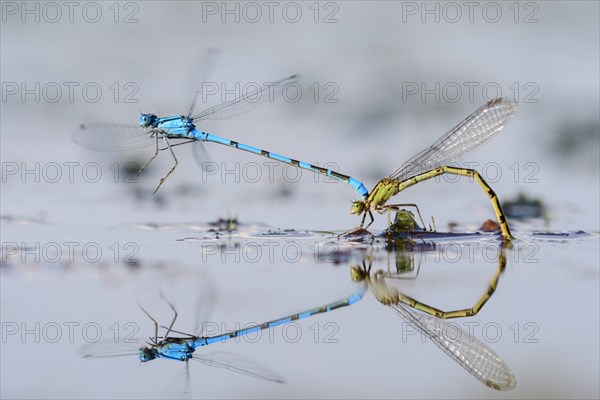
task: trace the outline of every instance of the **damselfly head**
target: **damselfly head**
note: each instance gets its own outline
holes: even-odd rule
[[[355,201],[352,203],[350,213],[359,215],[362,214],[365,208],[365,202],[362,200],[358,201]]]
[[[139,121],[140,126],[144,128],[154,125],[155,122],[157,118],[157,116],[153,114],[146,114],[142,113],[140,116]]]
[[[158,357],[157,350],[154,348],[144,347],[140,347],[138,355],[141,362],[146,362],[154,359]]]

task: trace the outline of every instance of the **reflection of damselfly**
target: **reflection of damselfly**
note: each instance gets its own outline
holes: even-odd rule
[[[476,170],[448,166],[477,148],[492,138],[502,130],[517,109],[516,103],[512,100],[505,98],[499,98],[487,102],[428,148],[422,151],[405,163],[391,175],[380,180],[370,193],[365,193],[362,200],[353,202],[351,209],[352,214],[362,215],[361,228],[364,224],[367,214],[371,220],[367,227],[371,225],[374,221],[372,209],[380,213],[398,210],[403,206],[415,207],[420,217],[420,212],[415,204],[385,204],[389,199],[405,189],[418,183],[445,174],[449,174],[473,178],[490,198],[503,235],[506,240],[512,237],[499,201],[495,193]]]
[[[452,311],[443,311],[420,302],[401,293],[396,289],[387,285],[385,281],[385,274],[382,270],[371,274],[371,266],[367,267],[364,263],[351,269],[352,279],[356,282],[366,282],[374,296],[380,303],[389,307],[424,335],[432,341],[455,361],[488,387],[498,390],[512,390],[516,385],[516,380],[510,369],[496,353],[470,333],[453,324],[449,324],[439,318],[454,318],[475,315],[483,306],[495,291],[499,278],[506,265],[506,257],[501,253],[497,270],[487,290],[472,308]],[[414,308],[427,314],[415,313],[408,306]]]
[[[357,290],[351,296],[322,306],[281,318],[215,336],[202,336],[201,332],[197,335],[188,334],[172,329],[178,316],[175,307],[167,301],[175,316],[168,327],[160,326],[167,331],[163,336],[159,336],[159,326],[157,322],[145,309],[141,310],[154,322],[154,336],[149,338],[145,345],[136,349],[135,344],[108,342],[92,343],[84,346],[83,355],[87,358],[102,358],[138,355],[140,362],[147,362],[158,358],[186,362],[186,375],[189,380],[189,368],[188,361],[193,360],[208,366],[225,369],[253,377],[275,382],[282,382],[281,378],[261,365],[240,356],[225,352],[211,352],[200,354],[196,350],[201,347],[211,345],[276,327],[281,325],[338,309],[352,304],[360,300],[366,291],[366,284],[361,284]],[[175,332],[183,337],[174,337],[169,335]]]

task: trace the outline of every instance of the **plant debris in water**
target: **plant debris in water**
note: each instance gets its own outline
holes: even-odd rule
[[[522,193],[520,193],[516,199],[503,202],[502,207],[506,215],[510,218],[521,220],[524,220],[534,218],[542,218],[546,219],[546,207],[540,199],[530,197]]]

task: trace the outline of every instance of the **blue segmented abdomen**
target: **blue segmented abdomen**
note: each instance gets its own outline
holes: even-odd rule
[[[348,184],[362,197],[366,199],[369,193],[365,186],[358,180],[349,176],[324,168],[300,161],[274,153],[241,143],[220,137],[194,129],[189,135],[201,141],[206,141],[228,146],[255,154],[287,164],[291,165],[316,173],[328,176]]]

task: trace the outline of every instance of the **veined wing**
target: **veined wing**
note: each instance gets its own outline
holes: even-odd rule
[[[155,141],[150,138],[149,131],[138,126],[132,125],[104,124],[100,122],[93,124],[81,124],[73,134],[72,138],[74,142],[84,147],[101,151],[121,151],[137,149],[154,145]]]
[[[196,88],[187,116],[190,117],[193,115],[196,104],[199,98],[203,91],[203,85],[206,81],[212,72],[215,66],[217,58],[220,54],[220,50],[214,48],[210,48],[205,51],[200,62],[198,63],[200,72],[199,76],[199,80],[196,84]]]
[[[81,346],[78,351],[81,356],[85,358],[110,358],[114,357],[137,356],[139,353],[139,348],[146,345],[144,339],[137,338],[133,338],[126,341],[116,341],[112,339],[101,340],[97,342],[87,343]]]
[[[471,152],[501,132],[507,123],[517,110],[517,104],[514,100],[506,98],[500,98],[489,101],[444,135],[430,147],[420,152],[405,163],[389,177],[402,181],[414,176],[451,163]]]
[[[198,354],[203,349],[198,349],[191,359],[208,366],[227,370],[263,380],[279,383],[284,383],[284,379],[274,372],[252,360],[232,353],[219,351],[210,352],[205,354]]]
[[[230,101],[222,103],[201,112],[193,116],[194,121],[206,119],[223,119],[242,114],[257,106],[266,102],[273,102],[276,98],[280,97],[289,85],[296,83],[300,77],[297,73],[291,76],[275,82],[271,82],[257,88],[247,91],[240,96]]]
[[[437,318],[428,315],[412,313],[406,306],[400,304],[389,305],[393,310],[423,333],[441,349],[470,373],[487,386],[496,390],[507,391],[513,389],[516,385],[516,380],[510,369],[496,353],[480,341],[455,325],[451,325]],[[456,337],[451,333],[456,332]]]

